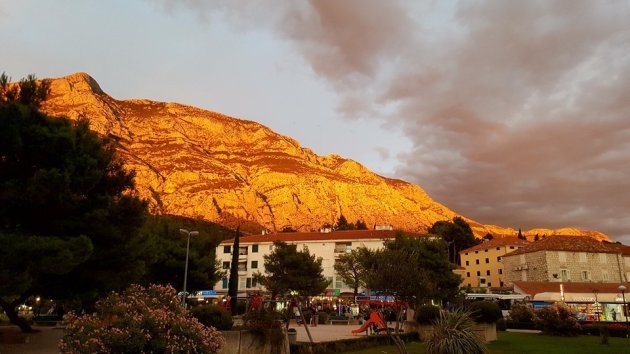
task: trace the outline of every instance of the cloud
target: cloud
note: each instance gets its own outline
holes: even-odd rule
[[[630,8],[626,3],[579,0],[485,1],[429,2],[418,4],[395,1],[323,1],[304,2],[231,1],[228,6],[221,2],[186,1],[184,6],[209,16],[225,16],[238,28],[244,30],[266,30],[289,42],[319,76],[330,83],[340,97],[341,116],[382,120],[385,126],[400,128],[413,144],[408,153],[399,156],[398,176],[420,184],[437,200],[458,212],[484,223],[526,228],[572,226],[603,231],[614,237],[630,236],[630,149],[630,24]]]

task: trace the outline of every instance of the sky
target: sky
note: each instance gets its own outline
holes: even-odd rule
[[[91,74],[105,91],[117,99],[138,98],[179,102],[258,122],[293,138],[321,155],[336,154],[358,161],[379,174],[419,184],[438,202],[478,222],[525,229],[572,227],[601,231],[616,239],[630,244],[630,20],[630,2],[577,0],[475,1],[315,0],[311,1],[125,0],[100,1],[92,0],[0,0],[0,70],[17,79],[34,72],[39,78],[64,76],[80,70]]]

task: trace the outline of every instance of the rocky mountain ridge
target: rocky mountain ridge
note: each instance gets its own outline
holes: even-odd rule
[[[117,100],[106,94],[92,77],[84,72],[50,80],[50,94],[41,109],[52,116],[64,116],[71,119],[88,118],[93,130],[116,141],[118,150],[126,162],[127,167],[136,171],[137,193],[149,200],[152,212],[200,218],[233,227],[238,223],[254,233],[262,230],[279,231],[288,226],[301,231],[317,230],[323,223],[334,223],[342,213],[351,223],[362,218],[368,225],[387,224],[406,231],[422,232],[439,220],[449,220],[458,214],[431,199],[421,187],[410,183],[377,175],[355,161],[335,155],[319,156],[293,139],[279,134],[256,122],[229,117],[225,115],[176,103],[157,102],[143,99]],[[517,231],[511,228],[482,224],[466,218],[477,235],[516,235]],[[536,234],[588,235],[600,239],[609,239],[598,231],[536,229],[522,233],[531,238]]]

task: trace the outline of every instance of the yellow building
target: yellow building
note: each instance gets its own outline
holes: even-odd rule
[[[462,285],[474,287],[503,287],[506,283],[504,280],[502,258],[506,254],[512,252],[521,247],[530,244],[525,240],[519,239],[516,237],[497,237],[493,239],[459,252],[461,262],[461,266],[465,268]]]

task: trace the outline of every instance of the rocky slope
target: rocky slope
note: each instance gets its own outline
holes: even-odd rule
[[[390,224],[403,230],[423,232],[437,220],[453,219],[456,213],[433,200],[417,185],[376,175],[357,162],[334,155],[318,156],[292,139],[278,134],[255,122],[233,118],[217,113],[175,103],[167,103],[144,100],[116,100],[103,92],[96,81],[85,73],[77,73],[66,77],[50,80],[50,95],[41,107],[48,114],[72,119],[89,118],[92,129],[117,141],[118,149],[129,167],[137,172],[136,183],[139,194],[150,201],[153,212],[201,218],[231,226],[245,221],[251,231],[264,228],[274,231],[289,227],[304,231],[317,230],[323,223],[334,223],[342,212],[351,223],[361,218],[370,226],[376,224]],[[477,236],[488,232],[498,235],[516,235],[516,230],[494,226],[485,226],[468,219]],[[571,229],[553,230],[537,229],[524,234],[585,234],[607,240],[604,234]]]

